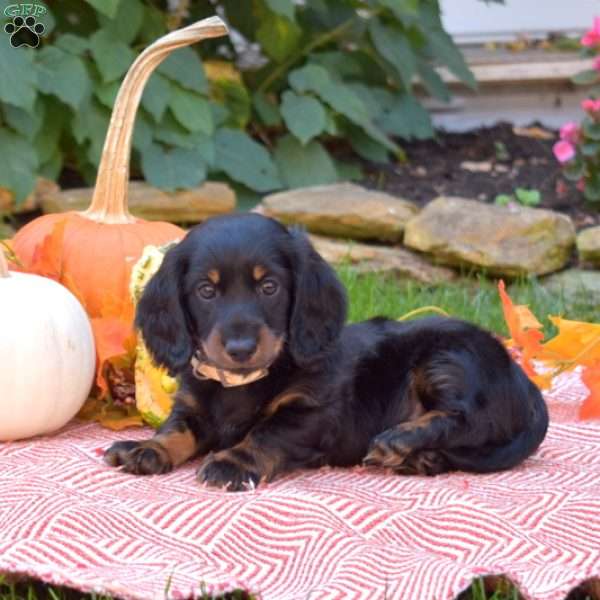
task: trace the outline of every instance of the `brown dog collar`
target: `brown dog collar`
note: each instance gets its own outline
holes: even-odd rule
[[[220,382],[223,387],[233,387],[245,385],[253,382],[265,377],[268,373],[268,369],[265,368],[256,370],[245,374],[236,373],[228,370],[218,368],[203,361],[202,356],[200,351],[196,351],[190,362],[195,377],[200,380],[212,380]]]

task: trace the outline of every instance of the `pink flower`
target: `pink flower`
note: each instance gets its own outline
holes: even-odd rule
[[[598,71],[600,72],[600,56],[598,56],[594,59],[593,64],[593,68]]]
[[[566,163],[575,157],[576,153],[574,146],[570,142],[562,140],[554,144],[553,148],[553,152],[557,160],[562,164]]]
[[[581,44],[586,47],[592,47],[600,45],[600,17],[595,17],[592,28],[581,38]]]
[[[582,109],[587,112],[590,116],[595,117],[600,113],[600,99],[596,100],[589,98],[582,101],[581,104]]]
[[[574,144],[579,141],[580,130],[578,124],[574,122],[567,122],[561,127],[560,132],[560,139]]]
[[[585,190],[585,180],[586,179],[582,178],[577,182],[576,187],[579,191],[584,192]]]

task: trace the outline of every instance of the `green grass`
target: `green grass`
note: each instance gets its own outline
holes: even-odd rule
[[[397,318],[417,308],[431,305],[439,307],[454,317],[466,319],[501,335],[508,335],[496,283],[482,278],[464,278],[458,283],[450,283],[437,286],[426,286],[412,282],[401,282],[372,274],[360,275],[350,268],[344,267],[339,270],[340,277],[348,289],[350,300],[350,321],[358,321],[379,315]],[[516,304],[527,304],[542,323],[547,337],[554,335],[555,329],[548,319],[548,315],[558,315],[574,320],[593,321],[598,319],[598,308],[593,304],[579,303],[567,306],[564,296],[550,293],[535,279],[517,281],[508,286],[508,292]]]
[[[400,282],[375,275],[358,275],[352,268],[344,267],[339,270],[340,277],[348,289],[350,300],[350,321],[357,321],[380,315],[392,318],[398,318],[415,309],[426,306],[437,306],[453,316],[474,322],[501,335],[507,334],[496,284],[482,278],[466,278],[457,283],[431,287],[409,282]],[[597,307],[592,304],[576,304],[567,309],[563,296],[550,293],[535,280],[524,280],[512,284],[508,290],[514,302],[520,304],[527,304],[542,323],[547,337],[554,335],[554,328],[547,319],[547,315],[558,315],[577,320],[592,321],[597,320]],[[0,575],[0,600],[109,600],[107,596],[85,594],[65,588],[50,587],[38,582],[7,583]],[[506,580],[495,578],[475,579],[469,588],[459,596],[460,600],[518,600],[520,596],[517,590]],[[225,600],[243,600],[253,598],[241,591],[221,597]],[[590,598],[595,597],[586,594],[572,598]]]

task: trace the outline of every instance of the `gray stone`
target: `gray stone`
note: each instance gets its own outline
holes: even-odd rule
[[[600,272],[591,270],[569,269],[543,279],[542,284],[546,290],[553,294],[556,294],[563,297],[566,307],[570,308],[576,305],[597,305],[600,318]]]
[[[212,216],[235,211],[236,199],[234,191],[226,184],[218,182],[207,182],[195,188],[170,192],[163,191],[144,182],[129,182],[128,203],[130,212],[137,217],[148,220],[168,221],[176,223],[195,223],[203,221]],[[42,202],[42,208],[45,213],[53,213],[71,211],[81,211],[88,208],[93,194],[93,188],[77,188],[46,195]]]
[[[341,183],[330,185],[303,188],[272,194],[264,199],[260,209],[263,214],[274,217],[286,224],[303,224],[311,232],[330,236],[357,239],[370,239],[388,242],[398,242],[402,240],[405,223],[418,212],[417,207],[408,201],[381,192],[369,190],[351,183]]]
[[[490,274],[511,277],[526,274],[545,274],[560,270],[569,260],[575,240],[575,228],[569,217],[553,211],[515,206],[497,206],[460,198],[440,197],[432,202],[406,224],[404,244],[409,247],[431,255],[435,262],[484,270]]]
[[[600,267],[600,226],[595,226],[583,230],[578,234],[576,242],[579,256],[582,261],[597,267]]]
[[[399,279],[409,279],[428,284],[437,284],[453,280],[457,275],[450,269],[431,264],[420,255],[400,247],[389,247],[337,240],[319,236],[311,235],[311,240],[315,248],[325,260],[334,265],[347,264],[351,265],[361,272],[371,272],[390,275]]]

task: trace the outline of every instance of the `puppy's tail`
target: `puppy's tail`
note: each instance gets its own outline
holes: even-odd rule
[[[440,451],[454,469],[483,473],[510,469],[518,465],[536,451],[544,439],[547,431],[549,419],[547,406],[539,389],[529,380],[522,370],[519,374],[522,391],[529,407],[529,414],[526,427],[506,444],[502,445],[488,445],[477,449],[477,456],[473,456],[474,450],[457,448]]]

